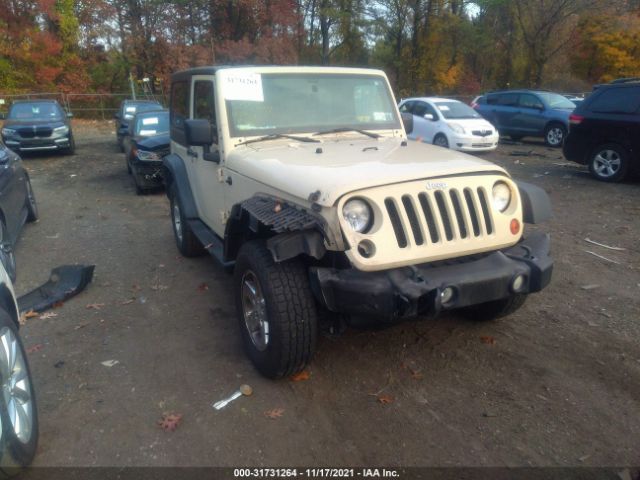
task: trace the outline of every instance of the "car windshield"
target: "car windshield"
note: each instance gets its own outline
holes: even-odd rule
[[[134,135],[139,136],[150,136],[169,132],[169,112],[155,112],[153,113],[137,114],[136,117],[134,131]]]
[[[144,102],[146,103],[125,104],[124,109],[124,117],[127,119],[131,119],[136,113],[148,111],[158,110],[163,107],[158,103],[150,103]]]
[[[45,102],[40,103],[18,103],[13,105],[10,110],[8,117],[9,119],[22,120],[62,120],[62,111],[55,103]]]
[[[435,102],[434,104],[444,118],[449,120],[452,119],[473,119],[482,117],[476,111],[469,106],[461,102],[455,101],[448,102]]]
[[[340,128],[365,130],[398,129],[400,125],[393,100],[385,79],[378,75],[338,74],[314,73],[265,74],[228,72],[221,83],[228,114],[231,137],[297,133],[316,133]]]
[[[545,101],[549,108],[558,109],[574,109],[576,105],[565,97],[561,95],[553,93],[542,92],[537,94]]]

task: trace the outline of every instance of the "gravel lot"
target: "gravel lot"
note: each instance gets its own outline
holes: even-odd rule
[[[36,466],[239,466],[331,465],[350,466],[589,466],[640,465],[640,243],[640,184],[609,185],[593,181],[583,167],[567,163],[559,152],[536,142],[501,146],[497,152],[483,156],[507,168],[515,177],[544,187],[553,200],[555,218],[542,228],[551,230],[555,268],[552,284],[511,317],[487,324],[473,323],[455,315],[406,323],[384,330],[350,330],[338,337],[322,337],[307,381],[271,381],[260,378],[243,353],[235,316],[229,275],[210,258],[186,259],[179,256],[171,231],[168,202],[163,192],[137,197],[117,147],[111,123],[76,123],[77,156],[31,155],[25,159],[40,206],[41,221],[26,226],[17,249],[19,295],[46,281],[51,268],[68,263],[96,264],[94,282],[81,294],[54,311],[57,317],[29,319],[22,332],[26,348],[42,343],[42,349],[29,355],[38,396],[41,434]],[[254,396],[240,399],[218,412],[210,404],[231,394],[242,382],[253,386]],[[156,424],[165,411],[184,415],[176,431],[166,433]],[[613,251],[585,242],[585,237],[626,250]],[[381,404],[377,395],[387,395],[391,403]],[[101,364],[109,359],[120,362],[110,368]]]

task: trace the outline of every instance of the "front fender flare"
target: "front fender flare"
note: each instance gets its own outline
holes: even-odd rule
[[[523,222],[530,224],[537,224],[549,220],[552,214],[551,202],[546,192],[540,187],[524,182],[516,181],[518,187],[522,204],[523,214]]]
[[[166,156],[163,160],[164,178],[167,196],[171,196],[171,189],[175,189],[174,190],[179,199],[183,213],[187,219],[198,219],[198,213],[185,164],[181,157],[173,153]]]

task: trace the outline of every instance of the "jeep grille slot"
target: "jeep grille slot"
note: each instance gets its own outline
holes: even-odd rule
[[[458,192],[457,190],[450,190],[449,194],[452,202],[460,234],[461,238],[467,238],[467,230],[466,221],[463,214]]]
[[[425,193],[420,193],[418,197],[426,220],[429,233],[432,243],[437,243],[439,240],[439,236],[434,215],[431,206],[431,202]]]
[[[493,226],[491,216],[489,210],[485,191],[481,188],[478,188],[478,195],[480,199],[481,206],[485,222],[486,230],[487,234],[493,234]]]
[[[412,198],[408,195],[402,195],[402,202],[408,218],[416,245],[422,245],[424,241],[419,221],[413,203]]]
[[[448,241],[453,240],[453,232],[449,212],[446,203],[445,197],[442,191],[435,191],[435,198],[445,232],[445,236]]]
[[[467,208],[471,219],[474,237],[478,237],[480,234],[479,213],[474,202],[473,195],[471,189],[465,187],[464,191],[464,195],[466,202]]]
[[[406,236],[399,213],[394,200],[391,198],[386,198],[384,202],[391,222],[398,245],[401,248],[406,248],[408,244]]]

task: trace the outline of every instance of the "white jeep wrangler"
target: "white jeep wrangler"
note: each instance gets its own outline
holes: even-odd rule
[[[318,67],[202,67],[176,73],[172,78],[170,107],[171,153],[163,161],[177,247],[186,257],[208,252],[234,271],[233,285],[238,317],[246,350],[259,371],[270,378],[283,377],[303,369],[311,359],[316,345],[319,311],[337,312],[344,318],[374,318],[383,323],[462,307],[478,319],[507,315],[521,306],[529,293],[540,291],[550,282],[552,269],[548,234],[536,233],[523,237],[523,222],[537,223],[550,217],[549,199],[540,188],[513,181],[501,167],[468,155],[416,142],[408,143],[405,131],[412,131],[411,119],[400,115],[385,73],[378,70]]]

